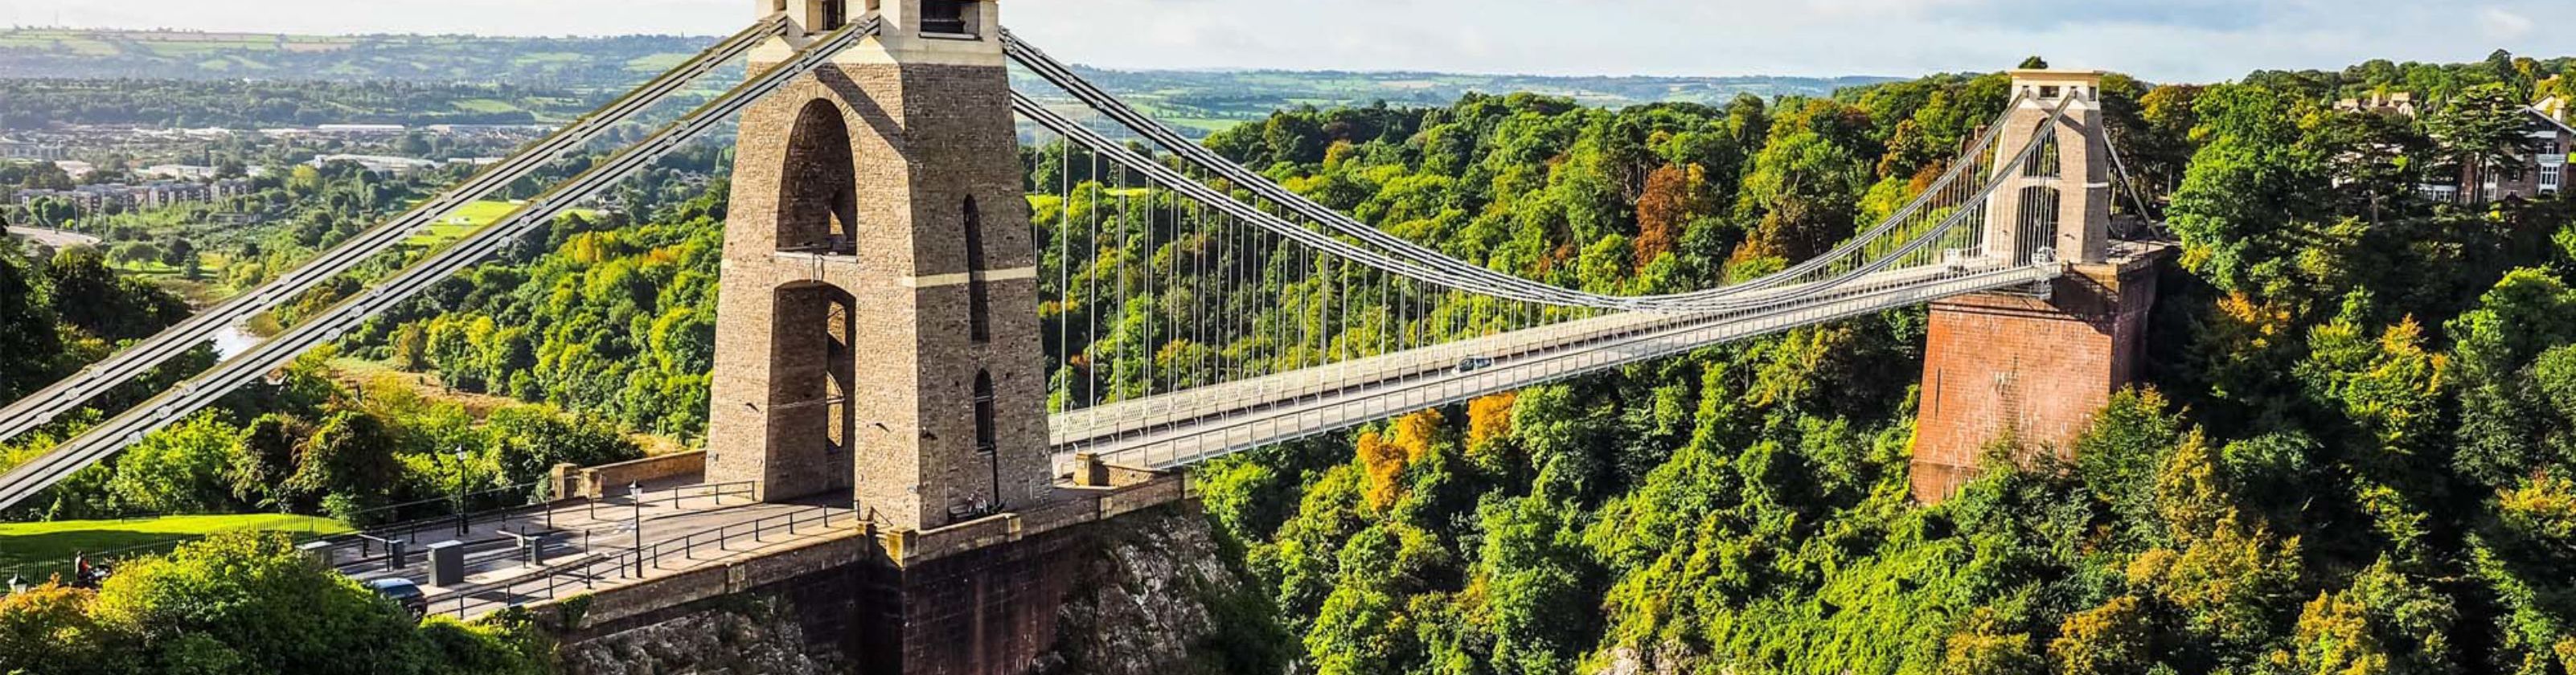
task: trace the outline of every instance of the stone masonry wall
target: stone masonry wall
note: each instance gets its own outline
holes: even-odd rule
[[[710,481],[763,480],[773,500],[855,486],[855,496],[879,522],[896,529],[927,529],[948,524],[955,506],[1040,502],[1052,488],[1043,413],[1045,381],[1037,327],[1033,252],[1011,117],[1007,73],[1001,67],[887,63],[838,63],[784,89],[745,114],[728,231],[711,420]],[[831,425],[820,404],[827,345],[792,335],[810,329],[812,310],[787,292],[819,285],[839,285],[858,312],[848,340],[856,361],[847,403],[850,449],[836,455],[821,436]],[[837,212],[846,212],[856,252],[838,264],[859,269],[846,284],[817,281],[812,260],[779,255],[781,249],[803,246]],[[998,462],[979,454],[972,389],[978,372],[988,372],[996,387]],[[971,338],[968,284],[983,284],[989,303],[989,340]],[[849,145],[850,171],[812,167],[816,157],[838,161],[840,154],[798,151],[818,141],[813,132]],[[965,230],[970,199],[981,224],[985,269],[971,269]],[[856,184],[848,205],[807,182],[846,177]],[[845,139],[834,126],[803,120],[816,109],[838,112]]]
[[[1203,515],[1191,504],[1176,504],[901,568],[875,555],[817,568],[745,589],[563,630],[559,657],[570,675],[625,675],[642,673],[920,675],[1023,675],[1045,673],[1152,674],[1189,671],[1188,665],[1227,658],[1202,652],[1212,635],[1243,630],[1241,614],[1227,612],[1260,591],[1224,562]],[[579,615],[613,613],[614,608],[573,601],[557,606],[539,625],[587,622]]]
[[[2144,262],[2083,266],[2054,283],[2049,299],[2013,294],[1982,294],[1945,300],[1932,306],[1912,468],[1913,492],[1920,501],[1941,502],[1971,478],[1989,447],[2006,440],[2027,451],[2048,451],[2070,460],[2071,445],[2113,393],[2135,381],[2146,316],[2155,298],[2155,272],[2151,258]]]

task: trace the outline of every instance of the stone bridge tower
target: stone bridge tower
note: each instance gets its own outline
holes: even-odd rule
[[[2146,319],[2156,295],[2154,263],[2168,253],[2164,247],[2115,243],[2111,235],[2112,169],[2099,92],[2101,72],[2025,70],[2013,72],[2012,90],[2023,97],[1996,141],[2005,154],[2022,150],[2062,102],[2066,116],[2037,157],[1988,201],[1986,252],[2021,264],[2039,260],[2068,265],[2068,273],[2039,292],[1977,294],[1947,299],[1932,306],[1912,467],[1912,485],[1919,501],[1943,500],[1972,478],[1989,451],[2050,452],[2071,460],[2072,445],[2112,394],[2135,382]]]
[[[884,529],[923,531],[1040,499],[1051,489],[1032,242],[996,3],[992,0],[755,0],[759,13],[787,12],[798,28],[752,55],[755,69],[784,60],[797,48],[873,14],[884,19],[881,33],[743,113],[724,254],[707,472],[709,482],[757,481],[763,499],[854,501]]]
[[[2099,92],[2103,73],[2088,71],[2014,70],[2012,90],[2022,101],[2009,114],[1995,144],[2006,156],[2022,150],[2064,103],[2063,118],[2035,158],[2021,169],[2019,179],[1996,192],[1989,203],[1987,244],[1990,252],[2022,263],[2042,254],[2060,261],[2091,264],[2103,263],[2110,253],[2111,163]]]

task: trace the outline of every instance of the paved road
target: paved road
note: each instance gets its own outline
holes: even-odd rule
[[[7,228],[8,234],[39,244],[58,249],[76,246],[95,246],[102,242],[96,237],[74,232],[12,225]]]
[[[555,548],[538,565],[529,565],[514,551],[504,550],[481,557],[467,585],[448,589],[429,588],[431,612],[469,619],[512,606],[531,604],[672,576],[752,558],[826,537],[851,536],[865,525],[847,505],[789,503],[747,505],[660,521],[647,521],[641,544],[623,528],[596,534],[590,549]]]
[[[340,572],[363,581],[401,577],[420,585],[431,599],[433,611],[474,616],[504,607],[546,599],[592,586],[604,587],[632,580],[632,553],[640,548],[651,554],[642,572],[649,579],[727,560],[762,543],[789,541],[791,534],[810,535],[822,529],[824,518],[837,514],[830,524],[846,529],[854,525],[848,505],[755,503],[743,489],[718,490],[689,477],[649,489],[640,510],[635,500],[620,496],[593,502],[573,502],[475,520],[462,536],[448,522],[426,521],[418,527],[373,532],[381,538],[338,537],[321,553]],[[467,544],[466,583],[450,588],[430,584],[427,546],[450,539]],[[399,540],[408,548],[405,562],[393,564],[381,539]],[[613,558],[625,562],[586,566],[583,562]],[[534,560],[521,542],[535,542]],[[799,522],[792,533],[784,526],[791,519]]]
[[[1819,296],[1752,313],[1688,316],[1616,314],[1373,358],[1357,360],[1051,417],[1050,431],[1060,466],[1075,452],[1095,453],[1113,464],[1167,469],[1429,408],[1720,343],[1962,294],[2026,284],[2056,276],[2054,269],[2018,268],[1964,274],[1941,270],[1911,270],[1884,273]],[[1495,359],[1491,365],[1462,373],[1457,366],[1468,356]],[[1794,286],[1752,296],[1793,294]]]

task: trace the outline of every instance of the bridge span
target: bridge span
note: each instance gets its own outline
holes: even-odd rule
[[[685,470],[567,474],[552,494],[576,496],[477,532],[471,575],[432,587],[437,611],[470,616],[535,605],[575,634],[610,630],[754,590],[824,588],[855,598],[852,623],[879,647],[869,672],[1017,674],[1050,628],[1064,579],[1049,567],[1086,525],[1189,498],[1186,468],[1211,459],[1484,396],[1814,324],[1930,304],[1924,409],[1915,450],[1917,496],[1937,501],[1974,469],[1977,451],[1996,437],[2062,443],[2134,372],[2159,251],[2113,237],[2114,204],[2129,180],[2105,126],[2100,72],[2018,70],[1993,120],[1900,204],[1824,250],[1720,271],[1680,292],[1640,292],[1632,279],[1557,286],[1547,267],[1428,247],[1321,204],[1184,137],[1001,27],[999,0],[775,0],[749,28],[451,190],[278,278],[0,410],[0,441],[48,427],[250,315],[270,310],[399,248],[410,232],[547,167],[733,60],[749,62],[744,81],[482,229],[199,374],[0,474],[0,509],[20,503],[405,303],[729,120],[740,120],[721,266],[707,449]],[[363,544],[316,552],[357,575],[416,575],[411,561],[371,561]],[[620,476],[672,482],[667,505],[626,494],[618,522]]]

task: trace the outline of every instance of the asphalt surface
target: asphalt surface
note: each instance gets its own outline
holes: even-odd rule
[[[12,236],[57,249],[78,246],[96,246],[102,242],[99,238],[74,232],[12,225],[7,227],[8,233]]]
[[[651,579],[726,561],[759,547],[823,533],[825,517],[837,514],[829,523],[845,530],[854,525],[847,506],[812,503],[763,504],[736,490],[717,498],[707,486],[681,483],[648,490],[641,509],[631,497],[615,496],[595,502],[573,502],[474,519],[462,536],[448,521],[429,520],[393,530],[372,530],[373,537],[338,537],[320,553],[340,572],[363,582],[397,578],[413,581],[428,595],[432,612],[475,616],[504,607],[551,599],[555,595],[631,582],[637,571]],[[463,544],[467,552],[465,582],[450,588],[430,583],[429,546],[451,541]],[[631,551],[660,544],[662,549],[640,571],[630,564],[581,565],[585,562],[617,558],[632,562]],[[388,556],[387,540],[400,542],[407,550],[399,565]],[[784,525],[790,515],[801,523],[792,534]],[[763,532],[753,528],[769,520]]]

